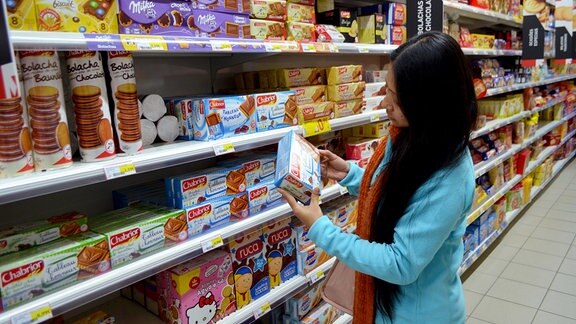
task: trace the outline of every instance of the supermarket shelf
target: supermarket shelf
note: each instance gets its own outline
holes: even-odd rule
[[[446,12],[457,14],[462,17],[465,17],[483,21],[496,23],[513,27],[520,28],[522,27],[522,23],[516,21],[513,17],[503,14],[488,10],[478,8],[468,5],[456,2],[450,1],[444,1],[444,8]]]
[[[308,276],[300,275],[273,289],[270,293],[255,301],[218,322],[220,324],[226,324],[249,323],[256,320],[255,315],[261,308],[268,304],[269,304],[271,310],[272,309],[281,304],[309,285],[310,281]],[[337,258],[332,258],[313,271],[313,273],[328,273],[335,262]]]
[[[571,119],[576,117],[576,109],[575,111],[569,114],[562,118],[563,121],[567,121]]]
[[[466,48],[462,48],[463,51],[465,55],[489,56],[519,56],[523,55],[521,50],[508,50],[486,49]]]
[[[357,53],[384,54],[388,54],[395,50],[399,46],[395,45],[375,44],[366,44],[344,43],[336,43],[332,45],[334,45],[337,49],[339,53],[350,53],[348,54]]]
[[[211,240],[218,236],[222,237],[225,242],[269,222],[278,220],[291,215],[292,211],[288,204],[281,204],[262,213],[247,218],[237,222],[233,222],[224,227],[216,228],[190,240],[161,249],[153,253],[134,260],[134,261],[119,268],[87,280],[78,282],[54,292],[36,298],[31,301],[13,309],[0,313],[0,323],[9,322],[11,318],[21,316],[37,309],[47,304],[51,306],[54,315],[59,315],[97,299],[159,272],[203,254],[203,243]],[[338,184],[324,190],[321,199],[325,202],[341,196],[346,193]]]
[[[133,163],[138,174],[214,157],[216,156],[215,150],[217,150],[226,144],[232,144],[236,152],[248,150],[276,143],[286,134],[293,129],[302,134],[303,129],[299,126],[285,128],[209,142],[200,142],[194,141],[160,145],[146,149],[143,153],[134,156],[118,157],[113,160],[95,163],[75,163],[70,167],[65,169],[33,173],[25,176],[3,179],[0,183],[0,205],[29,198],[102,182],[107,181],[105,171],[116,166]],[[338,130],[365,124],[379,120],[383,120],[387,118],[385,110],[381,110],[332,120],[330,120],[331,130]]]
[[[560,144],[560,146],[566,143],[568,140],[576,135],[576,129],[572,131],[565,136],[562,140]]]
[[[333,324],[347,324],[351,323],[353,319],[351,315],[345,314],[344,314],[334,321]]]
[[[475,221],[479,216],[487,210],[493,205],[501,198],[514,186],[522,180],[522,175],[517,175],[509,181],[501,188],[483,202],[483,203],[467,216],[467,225],[469,225]]]
[[[535,82],[531,82],[504,87],[498,88],[488,89],[486,96],[487,97],[496,95],[525,89],[554,83],[569,80],[576,78],[576,75],[572,74],[570,75],[566,75],[555,77],[540,81]]]
[[[473,139],[489,133],[497,129],[522,119],[528,117],[537,112],[539,112],[552,107],[559,103],[563,102],[567,96],[563,96],[558,98],[551,100],[545,104],[532,110],[522,112],[510,117],[501,119],[497,119],[487,122],[485,126],[480,129],[475,131],[471,133],[471,139]]]

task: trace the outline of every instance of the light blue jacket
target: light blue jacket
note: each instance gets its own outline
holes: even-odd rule
[[[396,226],[393,244],[379,244],[360,239],[357,235],[344,233],[324,215],[311,226],[308,237],[329,254],[334,256],[355,270],[392,283],[400,285],[400,296],[394,307],[393,324],[409,323],[446,324],[465,323],[465,304],[461,282],[457,272],[463,258],[463,246],[462,239],[466,226],[466,216],[472,204],[475,181],[472,161],[468,149],[455,166],[439,171],[416,191],[405,213]],[[350,194],[357,196],[364,171],[354,164],[350,164],[350,171],[340,184],[348,188]],[[382,163],[375,172],[375,176],[380,173],[389,161],[391,149],[388,149]],[[378,311],[375,323],[391,323]]]

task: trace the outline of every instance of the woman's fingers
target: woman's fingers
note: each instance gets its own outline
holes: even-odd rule
[[[313,207],[317,207],[319,206],[320,190],[319,188],[314,188],[312,192],[310,206]]]
[[[284,189],[278,188],[277,190],[283,197],[293,210],[294,210],[300,207],[300,206],[294,197],[286,191]]]

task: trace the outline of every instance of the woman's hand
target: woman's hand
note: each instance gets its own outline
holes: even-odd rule
[[[326,177],[333,180],[340,181],[346,177],[349,171],[350,167],[346,161],[335,154],[327,150],[319,150],[321,161],[321,174],[324,179]]]
[[[292,209],[296,217],[299,219],[309,228],[313,225],[316,220],[323,216],[323,213],[319,205],[319,190],[315,189],[312,194],[311,199],[309,206],[300,205],[293,196],[285,190],[278,188],[278,192],[280,192],[283,197]]]

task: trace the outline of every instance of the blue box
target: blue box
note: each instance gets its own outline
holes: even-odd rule
[[[228,96],[209,98],[194,98],[192,101],[192,117],[194,132],[194,140],[207,141],[254,133],[256,132],[256,117],[255,100],[251,94],[246,96]]]
[[[290,117],[290,114],[294,115],[297,111],[294,91],[281,91],[279,92],[275,92],[256,94],[254,95],[256,108],[257,132],[261,132],[286,127],[292,126],[294,116]]]
[[[230,168],[241,166],[243,167],[243,171],[246,178],[246,186],[249,187],[269,181],[273,181],[276,168],[276,154],[256,154],[252,153],[252,154],[218,162],[218,165],[223,167]]]

